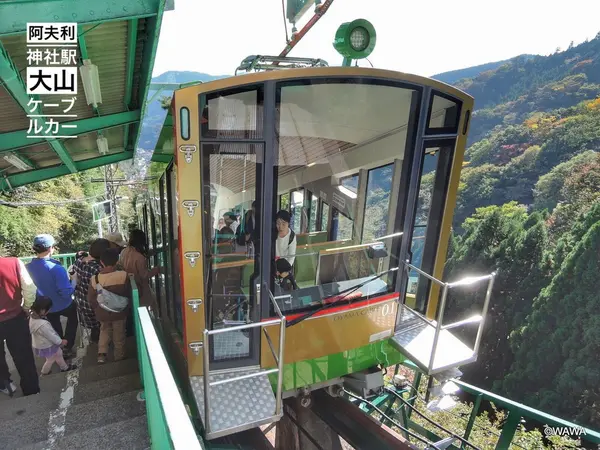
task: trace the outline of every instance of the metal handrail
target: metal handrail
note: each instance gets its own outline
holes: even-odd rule
[[[493,287],[497,271],[492,272],[491,274],[474,277],[465,277],[454,282],[450,283],[439,280],[406,261],[404,263],[408,270],[413,270],[442,287],[442,294],[438,312],[431,354],[427,370],[432,371],[439,337],[442,331],[448,329],[471,323],[479,323],[478,329],[475,342],[473,349],[473,355],[477,354],[480,346],[486,317]],[[444,326],[443,321],[447,299],[449,289],[460,286],[465,286],[477,284],[483,281],[488,281],[482,314],[478,317],[474,317],[448,324]]]
[[[211,387],[260,376],[277,373],[276,404],[274,417],[278,417],[282,415],[282,396],[283,374],[284,350],[286,323],[286,318],[282,313],[270,289],[267,289],[270,300],[273,302],[275,311],[280,318],[232,327],[213,330],[205,329],[203,333],[203,371],[205,424],[206,435],[211,434],[210,415],[210,397],[209,392]],[[257,372],[243,375],[237,377],[211,382],[209,378],[210,372],[210,349],[209,336],[227,332],[245,330],[260,327],[268,337],[265,327],[278,324],[280,328],[279,344],[278,355],[275,354],[271,344],[270,345],[275,360],[277,364],[277,368],[273,369],[261,370]]]

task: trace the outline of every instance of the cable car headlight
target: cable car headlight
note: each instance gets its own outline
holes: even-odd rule
[[[337,30],[333,44],[334,48],[345,58],[354,59],[362,59],[368,57],[372,52],[376,43],[376,33],[372,24],[368,21],[364,19],[358,19],[351,22],[343,23]]]
[[[351,31],[350,38],[350,44],[354,51],[364,51],[368,47],[369,41],[369,37],[368,33],[366,29],[362,27],[357,27]]]

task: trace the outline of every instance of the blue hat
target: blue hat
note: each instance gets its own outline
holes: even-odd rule
[[[55,245],[55,241],[54,239],[51,235],[47,234],[42,234],[35,237],[33,243],[34,247],[47,249]]]

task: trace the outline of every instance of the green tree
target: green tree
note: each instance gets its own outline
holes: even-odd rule
[[[465,378],[475,385],[490,389],[494,381],[502,378],[512,364],[513,354],[506,340],[512,331],[520,326],[530,311],[535,297],[547,282],[550,272],[550,260],[547,252],[548,238],[544,215],[537,213],[528,215],[525,209],[512,202],[499,207],[493,206],[478,209],[475,215],[464,221],[465,234],[455,240],[453,253],[446,265],[446,279],[453,280],[470,273],[489,273],[497,269],[498,273],[486,321],[480,354],[477,362],[464,367]],[[475,290],[469,289],[457,290],[450,295],[448,320],[454,320],[475,314],[480,314],[485,293],[485,285]],[[459,333],[468,343],[474,339],[474,330],[465,330]]]
[[[597,357],[600,353],[600,317],[597,313],[600,307],[600,292],[597,281],[600,270],[600,220],[589,228],[568,255],[549,285],[543,289],[534,302],[533,310],[522,325],[511,334],[510,345],[515,354],[515,360],[502,385],[503,391],[512,398],[557,415],[573,418],[583,424],[596,428],[600,426],[600,368]],[[581,221],[588,224],[590,218],[600,217],[600,202]]]

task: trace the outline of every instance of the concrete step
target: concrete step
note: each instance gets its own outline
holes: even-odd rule
[[[94,400],[103,396],[109,396],[141,388],[138,369],[138,362],[135,358],[116,362],[90,366],[80,368],[79,379],[74,399],[75,403],[82,403]],[[33,396],[23,397],[19,388],[12,398],[0,393],[0,421],[21,417],[26,417],[31,414],[57,409],[61,391],[66,387],[66,373],[59,372],[40,377],[40,385],[41,393]],[[94,394],[97,389],[98,393]]]
[[[145,403],[137,401],[137,390],[124,393],[84,403],[75,403],[67,409],[65,421],[65,437],[72,434],[87,432],[93,429],[124,421],[133,418],[145,415]],[[25,417],[18,417],[11,420],[1,421],[0,434],[0,450],[10,450],[46,441],[49,437],[49,421],[51,410],[38,412]],[[95,447],[99,448],[121,448],[119,447]]]
[[[96,361],[84,363],[84,365],[80,371],[79,380],[79,385],[83,384],[131,374],[138,373],[139,365],[137,358],[131,358],[120,361],[107,363],[98,365]]]
[[[89,366],[97,364],[98,344],[94,343],[90,343],[87,349],[86,355],[83,359],[84,366]],[[136,341],[134,337],[129,337],[126,341],[126,359],[133,359],[137,358],[137,352]],[[113,350],[111,345],[109,349],[108,356],[108,362],[114,362]]]
[[[133,373],[127,375],[119,376],[88,383],[80,384],[75,388],[74,400],[74,404],[79,404],[86,403],[124,393],[132,391],[139,391],[142,389],[140,377],[138,373]]]
[[[72,405],[68,410],[65,425],[66,428],[65,435],[83,432],[90,429],[118,422],[145,414],[145,402],[137,402],[137,391],[131,391],[125,393],[87,403]]]
[[[26,421],[29,416],[42,412],[46,412],[57,408],[60,396],[60,391],[50,392],[44,392],[37,394],[24,397],[14,397],[0,403],[0,423],[14,419],[18,419]]]
[[[120,449],[124,448],[136,450],[143,450],[150,447],[150,442],[147,430],[147,418],[145,414],[140,416],[92,429],[79,433],[69,435],[57,440],[54,448],[59,450],[116,449]],[[48,441],[42,441],[28,446],[22,447],[17,450],[45,450],[48,445]]]
[[[40,441],[44,441],[48,439],[48,426],[50,410],[34,413],[27,416],[14,418],[11,420],[1,420],[2,426],[0,429],[0,450],[10,450],[35,443]]]

